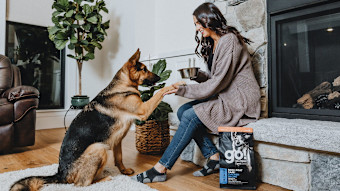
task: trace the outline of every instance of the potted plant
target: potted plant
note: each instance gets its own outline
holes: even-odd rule
[[[56,0],[51,7],[55,10],[52,14],[52,20],[54,26],[48,27],[49,37],[54,43],[58,50],[64,49],[67,44],[69,49],[74,51],[74,55],[68,54],[67,56],[76,60],[78,68],[79,80],[78,89],[79,87],[78,95],[73,96],[71,102],[74,107],[82,107],[89,102],[88,96],[82,94],[82,82],[81,84],[82,74],[81,76],[83,62],[94,59],[95,57],[94,53],[96,48],[103,49],[101,44],[104,40],[104,37],[107,36],[106,30],[109,28],[109,20],[104,23],[101,13],[103,11],[108,13],[104,0],[81,0]]]
[[[168,120],[168,114],[173,111],[171,107],[167,102],[161,101],[161,102],[149,117],[146,121],[136,121],[136,147],[139,152],[145,154],[161,154],[167,147],[170,141],[169,127]],[[162,78],[154,85],[150,86],[142,85],[147,88],[140,90],[142,102],[149,100],[153,96],[155,91],[160,89],[164,87],[166,83],[161,83],[168,79],[172,71],[170,70],[165,70],[167,64],[165,59],[161,59],[152,67],[152,72],[156,74]]]

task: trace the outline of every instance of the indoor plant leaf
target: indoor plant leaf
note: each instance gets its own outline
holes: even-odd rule
[[[56,11],[54,11],[52,14],[53,17],[57,16],[62,12]]]
[[[73,50],[75,47],[76,46],[72,43],[71,42],[68,46],[69,49]]]
[[[145,93],[141,95],[141,98],[143,102],[149,100],[151,97],[149,94]]]
[[[155,91],[160,89],[164,87],[165,87],[165,83],[161,83],[163,84],[159,84],[155,86],[153,86],[153,87]],[[157,83],[158,83],[158,82],[157,81]]]
[[[70,42],[72,43],[76,43],[77,41],[77,37],[73,35],[72,37],[71,35]]]
[[[62,32],[58,32],[55,37],[56,39],[61,40],[66,40],[68,38],[66,33]]]
[[[92,17],[86,19],[87,21],[91,23],[96,24],[98,20],[96,16],[92,16]]]
[[[64,27],[70,26],[72,23],[66,20],[64,20],[63,23]]]
[[[84,20],[84,15],[80,13],[78,13],[75,15],[75,19],[80,21],[83,20]]]
[[[103,6],[102,10],[107,13],[108,13],[108,9],[104,7]]]
[[[56,46],[57,49],[60,50],[64,49],[68,41],[69,40],[62,40],[56,39],[54,42]]]
[[[94,53],[95,48],[96,47],[90,44],[86,46],[84,46],[84,48],[85,50],[90,53]]]
[[[81,44],[84,45],[88,45],[90,43],[86,40],[81,40]]]
[[[74,11],[75,10],[69,10],[65,15],[65,17],[71,17],[73,15]]]
[[[105,21],[107,22],[103,23],[104,28],[107,29],[109,28],[109,25],[110,21]]]
[[[87,23],[83,25],[84,30],[89,31],[91,27],[92,26],[88,23]]]
[[[102,47],[103,46],[99,43],[94,41],[89,43],[92,44],[98,48],[101,49]]]
[[[55,8],[57,11],[62,12],[66,11],[67,9],[68,4],[68,0],[58,0],[57,2],[53,3],[52,8]]]
[[[73,55],[69,54],[66,55],[71,58],[75,59],[77,58]]]
[[[85,60],[94,59],[95,57],[96,56],[92,53],[88,53],[84,56]]]
[[[61,29],[55,26],[52,27],[48,27],[48,31],[50,35],[52,35],[56,33]]]
[[[59,20],[58,17],[53,17],[51,18],[52,22],[56,25],[59,24]]]
[[[75,46],[75,51],[76,55],[81,55],[83,50],[81,46],[80,48],[79,44],[78,46]]]
[[[67,6],[69,1],[67,0],[58,0],[57,2],[61,5],[66,7]]]
[[[158,76],[161,78],[158,82],[158,83],[161,82],[162,82],[168,79],[169,78],[172,71],[171,70],[167,70],[163,72]]]
[[[157,62],[157,63],[153,65],[152,72],[158,75],[159,75],[164,71],[166,67],[166,63],[164,59],[162,59]]]
[[[93,37],[92,33],[88,33],[88,35],[87,33],[88,37],[92,39]]]
[[[90,5],[86,4],[85,3],[83,9],[86,16],[91,13],[91,9]]]

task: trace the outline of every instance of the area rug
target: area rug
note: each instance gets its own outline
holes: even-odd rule
[[[123,191],[157,191],[144,184],[139,183],[131,179],[129,176],[121,175],[118,170],[112,169],[105,169],[105,175],[109,175],[113,176],[113,179],[109,181],[97,183],[86,187],[77,187],[72,184],[49,184],[44,186],[40,191],[110,191],[114,190]],[[35,168],[31,168],[23,170],[8,172],[0,174],[0,191],[8,191],[11,185],[16,181],[22,178],[30,176],[52,175],[56,173],[58,168],[58,164],[54,164],[52,165]]]

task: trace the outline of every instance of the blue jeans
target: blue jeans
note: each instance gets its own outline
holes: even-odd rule
[[[193,109],[193,105],[203,102],[205,100],[194,100],[196,101],[189,102],[181,106],[178,110],[177,115],[180,122],[178,129],[169,145],[163,154],[159,162],[161,164],[165,167],[170,170],[173,166],[180,155],[187,145],[190,143],[191,139],[194,139],[201,151],[204,157],[207,158],[219,152],[210,139],[208,134],[207,129],[197,116]]]

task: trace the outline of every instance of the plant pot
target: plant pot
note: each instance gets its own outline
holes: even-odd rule
[[[163,153],[169,144],[170,143],[170,139],[169,126],[168,121],[164,121],[160,122],[155,120],[148,120],[142,125],[136,125],[136,148],[140,153],[145,154],[158,155]]]
[[[77,108],[81,108],[83,107],[89,103],[89,97],[85,95],[76,95],[71,98],[71,102],[72,106]]]

